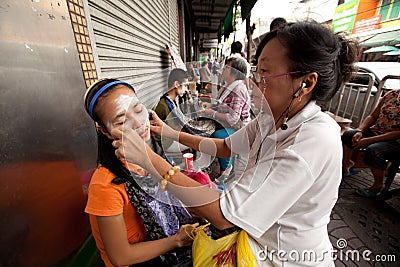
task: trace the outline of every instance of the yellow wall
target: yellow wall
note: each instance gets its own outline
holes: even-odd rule
[[[396,19],[396,20],[387,21],[383,22],[380,24],[380,28],[389,28],[397,26],[400,26],[400,19]]]

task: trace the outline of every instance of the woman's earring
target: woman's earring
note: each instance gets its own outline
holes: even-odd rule
[[[266,82],[265,78],[262,78],[262,80],[264,91],[266,88]]]

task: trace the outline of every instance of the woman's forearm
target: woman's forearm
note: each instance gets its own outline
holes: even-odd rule
[[[226,114],[227,113],[223,113],[216,111],[214,115],[215,119],[219,120],[217,121],[222,121],[230,123],[227,121]]]
[[[364,132],[372,126],[376,121],[376,120],[373,116],[369,115],[370,116],[367,116],[361,125],[358,129]]]
[[[130,244],[127,238],[127,234],[125,222],[122,214],[114,216],[96,216],[96,218],[101,236],[107,255],[114,266],[125,266],[150,260],[176,248],[180,246],[180,240],[178,240],[176,235],[166,238],[158,240]]]
[[[223,158],[231,157],[231,151],[229,147],[228,147],[223,139],[209,138],[198,136],[192,135],[184,132],[180,132],[174,131],[176,133],[169,133],[166,137],[170,138],[176,141],[197,151],[207,154]]]
[[[378,142],[387,141],[393,140],[400,139],[400,131],[394,131],[390,132],[383,134],[371,137],[370,136],[370,140],[374,143]]]
[[[220,229],[224,229],[234,226],[230,222],[226,220],[221,211],[219,201],[220,193],[204,185],[203,185],[182,173],[178,172],[170,176],[170,179],[167,184],[166,189],[174,195],[199,216],[209,221]],[[161,157],[155,153],[151,153],[149,156],[151,161],[153,164],[153,171],[156,171],[155,175],[164,176],[172,167],[169,163],[161,159]]]
[[[128,249],[121,253],[120,258],[110,259],[115,266],[125,266],[133,264],[140,263],[153,259],[174,249],[178,247],[177,243],[174,239],[174,236],[161,239],[152,241],[140,242],[141,243],[130,244]]]

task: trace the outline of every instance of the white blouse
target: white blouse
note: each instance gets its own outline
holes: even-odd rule
[[[223,193],[220,200],[221,210],[227,220],[247,231],[250,236],[250,244],[260,266],[333,266],[333,261],[331,257],[332,247],[328,236],[327,227],[332,209],[336,202],[338,195],[338,190],[341,179],[342,148],[340,134],[340,128],[334,120],[320,110],[313,100],[288,121],[288,130],[279,129],[273,134],[266,134],[274,130],[273,120],[270,115],[262,113],[246,127],[229,136],[225,141],[235,154],[249,153],[248,165],[240,178],[229,186]]]

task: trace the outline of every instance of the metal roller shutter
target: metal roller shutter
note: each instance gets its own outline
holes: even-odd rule
[[[167,79],[168,71],[164,70],[171,66],[170,58],[165,47],[167,43],[173,43],[179,50],[178,29],[178,7],[177,0],[143,0],[139,1],[131,0],[89,0],[85,5],[85,10],[87,15],[89,32],[94,54],[97,71],[99,78],[111,77],[124,80],[133,84],[137,90],[139,98],[150,108],[154,107],[163,91],[167,88]]]

